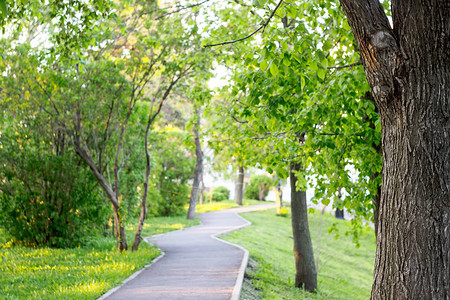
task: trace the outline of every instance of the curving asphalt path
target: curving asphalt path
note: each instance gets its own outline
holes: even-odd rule
[[[205,300],[238,299],[244,274],[248,259],[248,252],[241,247],[216,238],[216,236],[248,226],[250,223],[241,217],[237,213],[259,210],[274,207],[273,203],[262,204],[200,214],[201,225],[150,237],[145,240],[158,246],[165,254],[148,267],[134,275],[121,286],[110,291],[99,299],[117,300],[160,299],[169,300],[180,299]]]

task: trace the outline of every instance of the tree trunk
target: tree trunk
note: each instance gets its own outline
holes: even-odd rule
[[[154,113],[152,113],[153,107],[151,109],[149,113],[145,132],[144,145],[144,151],[146,158],[146,169],[144,181],[144,189],[141,204],[141,208],[139,220],[132,247],[132,251],[137,251],[141,241],[143,240],[142,235],[142,231],[146,217],[147,213],[147,206],[146,202],[148,195],[149,178],[151,170],[150,154],[148,149],[149,147],[148,139],[150,131],[151,126],[153,122],[160,112],[163,104],[170,91],[171,87],[170,86],[165,95],[161,100],[158,107],[157,111]]]
[[[72,135],[72,141],[73,145],[76,152],[81,158],[89,167],[92,173],[101,187],[104,191],[109,199],[111,203],[113,208],[114,222],[114,230],[116,238],[119,251],[121,252],[128,249],[128,245],[127,242],[124,228],[119,210],[119,202],[117,197],[113,190],[110,186],[107,181],[104,177],[99,171],[96,165],[88,148],[80,139],[77,135]]]
[[[122,222],[119,211],[118,207],[113,206],[114,222],[117,245],[117,246],[120,252],[128,250],[128,246],[126,238],[125,229]]]
[[[344,220],[345,219],[344,214],[344,210],[337,208],[336,207],[335,213],[335,217],[336,219],[340,219]]]
[[[337,192],[337,197],[335,205],[336,208],[335,213],[335,218],[340,219],[345,219],[344,216],[344,212],[343,208],[341,209],[338,207],[342,207],[342,198],[341,189],[339,188]]]
[[[236,185],[236,203],[239,205],[243,205],[243,195],[244,177],[244,169],[243,165],[239,165],[238,173],[238,177]]]
[[[277,214],[281,214],[281,209],[283,206],[282,197],[282,193],[281,180],[279,180],[277,185],[275,189],[276,189],[276,196]]]
[[[144,146],[144,151],[146,158],[146,168],[144,182],[144,186],[142,198],[141,203],[141,209],[138,224],[135,235],[132,247],[132,251],[137,251],[139,247],[141,241],[143,240],[142,235],[142,231],[145,221],[147,214],[147,206],[146,201],[148,196],[149,178],[151,170],[150,154],[148,148],[149,147],[148,143],[148,139],[151,123],[150,118],[149,118],[146,129],[145,133]]]
[[[193,129],[194,133],[196,150],[196,163],[194,173],[194,180],[191,192],[190,201],[189,207],[187,215],[187,219],[194,219],[196,210],[197,201],[199,193],[201,180],[203,171],[203,154],[202,150],[198,131],[200,127],[200,109],[196,109],[197,120],[196,124]]]
[[[317,289],[317,272],[315,267],[314,254],[309,230],[306,197],[306,191],[297,191],[296,187],[297,177],[295,172],[301,170],[300,164],[296,163],[291,163],[290,174],[291,196],[291,216],[294,244],[294,253],[296,274],[295,275],[295,286],[299,288],[303,288],[308,291],[313,291]]]
[[[376,194],[372,195],[373,212],[374,216],[374,222],[375,236],[377,236],[379,220],[379,209],[381,194],[381,185],[378,185]],[[379,173],[373,173],[371,177],[371,180],[378,177],[379,175]]]
[[[202,172],[200,185],[199,198],[199,204],[202,205],[204,204],[204,193],[205,187],[203,177],[203,172]]]
[[[428,1],[422,0],[408,1],[392,0],[393,30],[389,23],[378,0],[355,1],[351,0],[340,0],[359,46],[367,78],[380,113],[382,132],[383,165],[381,195],[378,215],[377,250],[371,299],[450,299],[450,67],[450,5],[448,1]]]

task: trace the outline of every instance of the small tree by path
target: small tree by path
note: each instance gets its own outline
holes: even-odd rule
[[[195,219],[195,211],[199,194],[200,189],[201,181],[203,177],[203,153],[201,148],[201,144],[199,134],[200,127],[201,113],[200,108],[196,108],[195,113],[197,121],[196,122],[193,129],[194,133],[195,145],[196,161],[194,173],[194,179],[191,192],[188,212],[187,215],[187,219]]]

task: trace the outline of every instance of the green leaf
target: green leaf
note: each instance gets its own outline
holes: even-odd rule
[[[264,8],[264,7],[267,2],[267,0],[253,0],[253,5],[258,8]]]
[[[1,10],[4,17],[8,16],[7,15],[7,11],[6,0],[0,0],[0,10]]]
[[[267,69],[268,65],[268,64],[266,60],[262,60],[264,61],[261,61],[259,65],[261,70],[265,71]]]
[[[381,126],[380,119],[377,119],[375,122],[375,128],[377,132],[381,132]]]
[[[321,65],[326,69],[328,66],[328,62],[327,58],[325,58],[321,60]]]
[[[318,77],[323,80],[324,79],[326,74],[326,70],[322,69],[318,69],[317,72]]]
[[[275,62],[272,62],[272,63],[270,67],[270,71],[273,76],[277,76],[279,74],[279,70]]]

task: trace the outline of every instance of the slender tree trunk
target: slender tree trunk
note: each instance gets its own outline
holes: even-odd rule
[[[312,243],[309,230],[306,197],[306,191],[297,191],[296,187],[297,177],[295,172],[301,170],[300,164],[296,163],[291,163],[290,175],[291,195],[291,215],[294,244],[294,253],[296,274],[295,275],[295,286],[299,288],[303,288],[308,291],[313,291],[317,289],[317,270],[316,272]]]
[[[342,209],[336,208],[335,213],[335,218],[339,219],[343,219],[343,220],[345,219],[344,214],[344,210]]]
[[[114,222],[116,238],[117,242],[117,246],[120,252],[125,251],[123,250],[128,250],[128,246],[126,238],[125,229],[123,225],[119,210],[119,208],[113,205]]]
[[[378,0],[340,0],[359,46],[367,78],[380,113],[382,132],[383,165],[381,193],[378,216],[377,249],[371,299],[450,299],[450,21],[450,3],[445,0],[422,0],[408,1],[392,0],[393,30]]]
[[[149,147],[148,143],[148,139],[151,123],[151,118],[149,117],[145,133],[144,146],[144,151],[146,158],[146,168],[144,182],[144,186],[141,204],[141,208],[138,225],[136,231],[132,247],[132,251],[137,251],[139,247],[141,241],[143,240],[142,235],[142,231],[147,214],[147,203],[146,205],[148,194],[149,178],[151,170],[150,154],[148,148]]]
[[[202,150],[199,136],[200,122],[200,109],[196,109],[197,121],[194,127],[194,132],[196,151],[196,163],[194,173],[194,180],[191,192],[190,201],[189,207],[187,215],[187,219],[195,219],[195,213],[200,186],[202,176],[203,172],[203,154]]]
[[[238,178],[236,184],[236,203],[239,205],[243,205],[243,195],[244,177],[244,169],[243,165],[239,165],[238,172]]]
[[[203,177],[203,171],[201,177],[201,181],[200,186],[201,186],[200,190],[199,199],[199,204],[202,205],[204,204],[204,191],[205,189]]]
[[[277,214],[281,214],[281,209],[283,206],[282,197],[282,193],[281,180],[278,180],[278,183],[276,187],[275,188],[276,196]]]
[[[124,228],[119,210],[119,202],[117,197],[113,190],[108,183],[106,179],[99,171],[93,159],[88,148],[80,139],[77,135],[72,136],[73,141],[73,145],[76,152],[83,160],[89,167],[92,173],[101,187],[104,191],[109,199],[111,203],[113,208],[114,224],[114,231],[117,241],[119,251],[127,250],[128,246],[127,242]]]
[[[339,188],[337,192],[338,193],[337,200],[338,201],[335,212],[335,218],[340,219],[345,219],[344,215],[344,211],[343,208],[341,209],[338,207],[342,205],[342,198],[341,189]]]
[[[171,83],[171,84],[160,101],[157,109],[153,114],[153,103],[148,116],[148,118],[145,133],[144,146],[144,150],[146,158],[146,169],[144,181],[144,189],[141,204],[141,208],[139,220],[132,247],[132,251],[137,251],[141,241],[143,240],[142,235],[142,231],[147,214],[147,206],[146,202],[148,195],[149,178],[151,170],[150,156],[149,149],[148,151],[149,146],[148,139],[151,126],[156,117],[158,116],[162,108],[164,102],[168,96],[173,86],[176,81]]]

